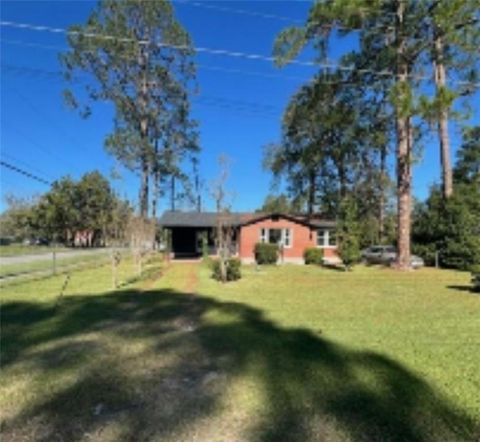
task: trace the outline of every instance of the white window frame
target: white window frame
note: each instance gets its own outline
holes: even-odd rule
[[[335,230],[333,229],[324,228],[320,229],[317,229],[316,235],[317,233],[316,243],[318,248],[322,248],[326,249],[331,248],[335,248],[338,246],[335,244],[331,244],[330,241],[330,237],[336,236]],[[323,232],[323,243],[319,244],[320,231],[321,232]]]
[[[260,241],[261,243],[265,243],[268,242],[268,230],[270,229],[264,228],[260,228],[260,234],[259,232]]]
[[[293,246],[293,229],[289,228],[276,228],[272,229],[268,228],[260,228],[259,233],[259,239],[261,243],[269,243],[270,230],[280,230],[281,232],[280,240],[278,245],[288,249]],[[288,245],[287,242],[287,236],[288,238]],[[288,230],[288,235],[287,233]]]
[[[281,242],[283,247],[288,249],[292,247],[293,243],[293,229],[287,228],[282,228],[282,237]],[[287,242],[287,237],[288,239],[288,245]],[[288,236],[287,234],[288,231]]]

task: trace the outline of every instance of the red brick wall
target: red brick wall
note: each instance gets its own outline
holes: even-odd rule
[[[278,220],[267,219],[254,223],[242,227],[240,232],[239,245],[239,256],[243,259],[254,260],[254,245],[260,241],[260,229],[265,228],[287,228],[291,229],[292,241],[292,247],[288,248],[284,248],[284,258],[294,260],[303,260],[303,253],[306,248],[316,246],[316,230],[312,230],[308,227],[280,217]],[[337,256],[335,248],[326,248],[323,256],[331,258]]]

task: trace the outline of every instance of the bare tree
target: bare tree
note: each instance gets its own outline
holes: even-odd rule
[[[144,260],[148,253],[153,250],[155,241],[155,222],[150,220],[145,219],[141,216],[132,216],[129,222],[128,228],[130,239],[130,246],[134,260],[137,274],[140,275],[143,271],[143,266]]]
[[[234,230],[232,224],[232,217],[230,211],[230,206],[229,201],[233,195],[226,190],[226,183],[229,175],[230,165],[230,159],[224,155],[221,155],[218,160],[220,171],[218,178],[211,183],[210,191],[211,195],[214,200],[216,205],[217,219],[215,239],[220,266],[221,279],[224,284],[227,280],[227,263],[231,255],[232,251]]]

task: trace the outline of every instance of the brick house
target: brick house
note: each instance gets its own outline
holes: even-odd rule
[[[277,243],[280,247],[280,260],[289,263],[303,263],[303,254],[305,249],[311,247],[318,247],[324,249],[324,259],[328,262],[338,262],[335,229],[336,225],[335,221],[327,220],[316,215],[309,218],[304,215],[290,215],[279,213],[268,214],[250,213],[230,213],[227,220],[233,229],[233,247],[232,254],[239,257],[245,263],[251,263],[255,262],[254,251],[255,244],[259,242]],[[216,255],[215,240],[215,229],[217,225],[217,214],[210,212],[178,212],[166,211],[159,220],[160,227],[171,232],[171,252],[175,258],[190,257],[201,257],[203,238],[207,238],[210,255]]]

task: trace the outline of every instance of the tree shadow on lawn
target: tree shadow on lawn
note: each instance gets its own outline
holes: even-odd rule
[[[455,409],[424,380],[397,362],[383,355],[367,351],[354,351],[319,336],[308,330],[283,328],[266,319],[261,311],[244,304],[223,302],[198,295],[188,295],[168,290],[142,292],[126,290],[98,296],[72,296],[65,298],[57,311],[52,305],[18,302],[5,303],[2,308],[2,363],[4,368],[27,361],[40,373],[50,373],[63,368],[77,371],[77,380],[27,406],[3,424],[4,440],[23,438],[31,440],[80,440],[87,434],[97,440],[104,440],[106,427],[119,425],[115,440],[156,440],[167,438],[178,440],[181,431],[220,412],[222,399],[229,394],[229,386],[236,377],[251,376],[261,385],[254,393],[264,398],[261,409],[245,423],[227,423],[237,439],[265,441],[347,440],[364,441],[415,441],[474,440],[479,425]],[[142,368],[140,354],[131,355],[137,370],[123,369],[131,361],[123,358],[106,367],[103,360],[81,367],[72,363],[71,358],[82,361],[108,351],[99,344],[81,345],[72,340],[93,333],[106,333],[124,339],[126,344],[147,338],[151,345],[145,354],[146,368]],[[177,355],[166,364],[155,363],[170,354]],[[49,350],[36,350],[37,345],[50,343]],[[216,438],[221,439],[225,434],[216,433]]]
[[[455,291],[471,292],[469,293],[480,295],[480,293],[479,291],[474,289],[473,285],[451,285],[447,286],[448,289],[457,290]]]

